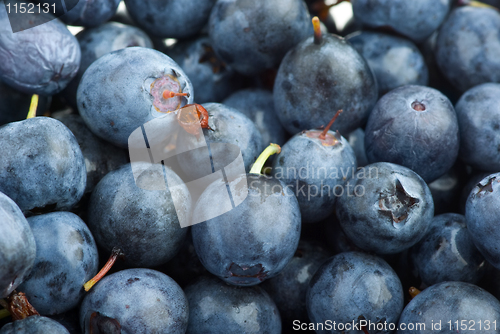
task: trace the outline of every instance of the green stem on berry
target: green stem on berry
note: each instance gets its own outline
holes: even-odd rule
[[[326,139],[326,135],[329,130],[337,118],[343,111],[342,109],[341,109],[336,112],[336,113],[325,128],[324,129],[322,133],[317,137],[321,140],[322,140]]]
[[[253,165],[250,171],[250,174],[261,174],[261,171],[265,163],[270,156],[274,154],[278,154],[281,152],[281,148],[279,145],[271,143],[259,156],[256,161]]]
[[[10,312],[6,309],[0,309],[0,320],[2,319],[10,316]]]
[[[94,277],[84,284],[84,288],[87,293],[99,280],[103,278],[106,274],[112,267],[116,261],[119,256],[123,255],[123,254],[119,248],[115,247],[114,247],[112,251],[112,253],[110,257],[102,269]]]
[[[313,16],[312,22],[314,30],[314,43],[316,44],[320,44],[322,41],[322,34],[320,25],[320,21],[318,17],[316,15],[314,18]]]
[[[36,116],[36,112],[38,105],[39,99],[39,95],[35,94],[32,97],[28,115],[27,116],[27,120]]]

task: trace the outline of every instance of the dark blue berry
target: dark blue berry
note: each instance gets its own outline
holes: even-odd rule
[[[103,333],[126,333],[143,334],[147,333],[176,334],[185,334],[188,323],[188,302],[184,293],[175,281],[166,275],[152,269],[127,269],[105,277],[85,296],[80,308],[80,324],[84,334]]]
[[[382,254],[388,254],[400,252],[412,246],[420,240],[426,233],[434,213],[434,208],[432,196],[428,187],[422,178],[408,168],[390,163],[375,163],[360,169],[346,184],[342,196],[337,199],[336,210],[337,217],[343,230],[352,242],[361,249]]]
[[[77,141],[71,131],[59,121],[46,117],[36,117],[22,121],[11,123],[0,129],[0,157],[0,190],[10,197],[18,204],[22,211],[46,207],[46,209],[67,210],[71,209],[82,198],[86,185],[86,171],[84,159]]]

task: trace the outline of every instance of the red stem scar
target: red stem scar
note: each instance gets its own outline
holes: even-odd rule
[[[326,135],[329,130],[333,124],[337,117],[344,111],[341,109],[337,111],[337,112],[330,121],[323,131],[318,137],[320,140],[324,140],[326,137]]]
[[[168,90],[164,90],[162,95],[164,99],[167,99],[172,98],[178,96],[188,96],[188,93],[176,93]]]

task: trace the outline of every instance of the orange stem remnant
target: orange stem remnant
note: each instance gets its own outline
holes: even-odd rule
[[[112,253],[110,257],[104,266],[98,273],[98,274],[84,284],[84,289],[88,292],[99,280],[103,278],[106,274],[112,267],[116,261],[119,256],[123,255],[123,254],[119,248],[115,247],[114,247],[112,251]]]

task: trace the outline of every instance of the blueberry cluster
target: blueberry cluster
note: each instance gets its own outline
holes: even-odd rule
[[[500,1],[496,0],[82,0],[0,0],[0,334],[109,334],[132,333],[199,334],[242,333],[256,334],[305,333],[367,334],[384,333],[500,333]]]

